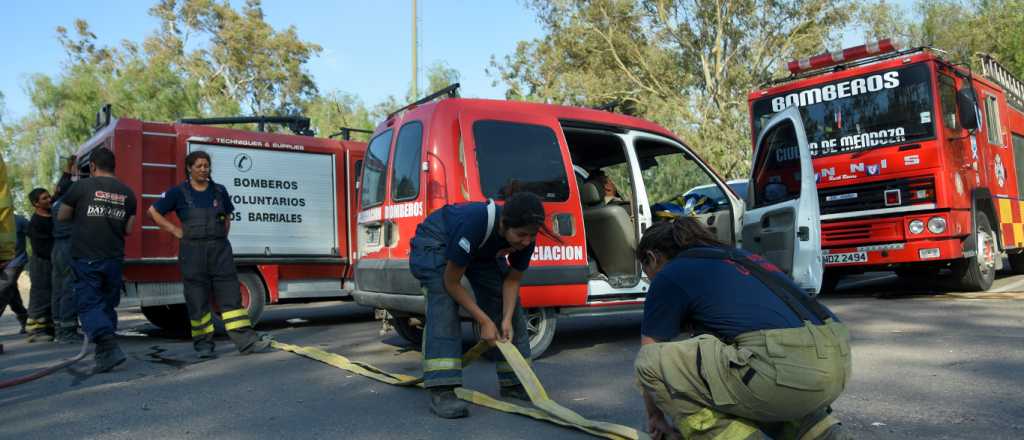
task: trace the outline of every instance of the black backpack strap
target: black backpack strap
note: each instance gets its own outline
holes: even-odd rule
[[[809,296],[793,285],[782,280],[773,272],[765,268],[734,249],[714,248],[691,248],[678,255],[682,257],[729,260],[748,270],[752,275],[760,281],[782,301],[802,320],[814,322],[809,312],[822,324],[831,317],[827,310],[816,299]]]

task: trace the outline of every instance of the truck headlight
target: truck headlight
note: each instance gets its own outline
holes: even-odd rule
[[[946,220],[942,217],[936,217],[929,218],[928,225],[928,229],[931,233],[936,234],[940,234],[946,231],[947,224]]]
[[[909,223],[909,229],[911,233],[916,235],[922,233],[925,229],[925,223],[921,220],[914,220]]]

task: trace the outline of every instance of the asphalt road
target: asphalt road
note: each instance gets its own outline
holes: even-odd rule
[[[427,409],[427,396],[422,390],[391,387],[285,352],[239,357],[227,339],[218,340],[218,359],[198,363],[193,357],[190,343],[158,332],[138,314],[122,310],[121,342],[130,360],[110,374],[90,375],[91,359],[37,381],[0,391],[0,438],[219,439],[279,438],[412,439],[455,438],[519,439],[524,438],[588,438],[584,433],[475,406],[469,419],[450,421],[434,418]],[[1024,294],[1024,277],[1001,277],[992,293],[975,295],[950,294],[927,282],[913,283],[874,273],[844,281],[836,294],[826,297],[824,302],[851,326],[854,339],[854,377],[846,393],[834,404],[836,413],[859,439],[1024,439],[1024,349]],[[589,418],[637,426],[642,418],[642,403],[632,384],[631,367],[638,343],[639,316],[561,319],[553,347],[533,366],[553,398]],[[420,354],[393,333],[382,337],[370,311],[350,303],[326,302],[270,307],[259,327],[281,341],[318,347],[395,372],[418,375]],[[7,351],[0,356],[0,381],[20,376],[75,354],[79,347],[24,343],[9,312],[0,319],[0,341]],[[467,368],[466,386],[496,395],[493,365],[484,363]]]

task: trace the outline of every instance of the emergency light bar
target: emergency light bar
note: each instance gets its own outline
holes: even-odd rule
[[[888,38],[858,46],[847,48],[840,51],[828,52],[804,59],[789,61],[786,66],[789,71],[794,75],[807,71],[814,70],[885,53],[896,51],[900,49],[898,42],[893,39]]]

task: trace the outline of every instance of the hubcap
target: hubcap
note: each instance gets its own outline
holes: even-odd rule
[[[983,231],[979,231],[977,237],[978,242],[981,246],[980,258],[978,260],[980,269],[982,273],[986,273],[994,268],[995,264],[995,247],[993,238],[990,234]]]
[[[530,309],[526,319],[527,332],[532,343],[538,335],[542,334],[546,323],[544,319],[544,313],[543,309]]]

